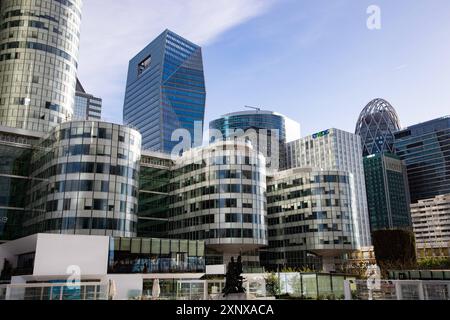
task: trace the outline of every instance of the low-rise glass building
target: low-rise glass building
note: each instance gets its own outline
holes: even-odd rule
[[[231,256],[241,253],[246,254],[244,262],[249,266],[253,264],[259,266],[259,256],[256,250],[268,244],[266,218],[266,183],[265,158],[259,153],[254,150],[250,144],[243,144],[229,141],[213,144],[207,147],[190,150],[181,157],[175,160],[173,176],[171,180],[169,222],[169,238],[205,240],[207,264],[223,264],[228,262]]]
[[[141,137],[138,132],[127,127],[109,123],[90,121],[75,121],[59,125],[35,147],[31,161],[31,184],[27,191],[27,217],[23,227],[26,235],[42,232],[73,234],[123,236],[127,237],[136,236],[137,231],[138,183]]]
[[[354,195],[355,191],[353,175],[344,171],[326,170],[322,171],[308,168],[299,168],[281,172],[274,176],[269,178],[267,196],[269,240],[269,248],[263,254],[263,263],[269,270],[277,270],[285,268],[300,268],[305,267],[315,270],[335,270],[336,259],[357,249],[355,228],[353,219],[356,208]]]

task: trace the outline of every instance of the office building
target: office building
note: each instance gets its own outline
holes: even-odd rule
[[[390,153],[394,153],[394,133],[400,129],[400,122],[396,111],[385,99],[373,99],[362,111],[358,120],[355,133],[361,136],[364,157],[374,154],[389,152]]]
[[[269,244],[267,238],[266,183],[265,158],[254,150],[250,144],[244,144],[231,141],[217,143],[203,148],[193,149],[183,154],[181,158],[176,159],[173,169],[173,176],[171,180],[169,222],[169,238],[205,240],[207,264],[226,264],[232,256],[236,256],[242,253],[244,265],[250,267],[259,267],[259,254],[257,250]]]
[[[75,99],[74,120],[101,120],[102,104],[102,99],[96,97],[91,94],[86,93],[86,92],[78,79],[77,78],[76,92]]]
[[[432,257],[441,257],[450,258],[450,194],[437,196],[429,199],[421,200],[411,205],[411,212],[414,231],[416,239],[416,245],[419,258]]]
[[[142,149],[170,153],[179,142],[178,135],[173,142],[172,137],[177,129],[184,129],[188,134],[190,141],[184,141],[190,146],[201,146],[203,137],[203,126],[205,110],[205,99],[206,95],[202,56],[202,51],[200,47],[168,30],[166,30],[131,60],[129,64],[123,115],[124,123],[138,129],[143,138]]]
[[[25,209],[27,217],[23,225],[23,234],[28,235],[39,233],[52,233],[133,237],[137,232],[138,183],[141,137],[137,131],[127,127],[103,122],[85,121],[74,121],[62,124],[55,128],[35,146],[31,159],[30,172],[31,183],[27,191],[27,205]]]
[[[19,129],[23,129],[47,133],[54,127],[61,123],[72,119],[74,111],[74,99],[75,95],[78,52],[80,38],[81,0],[61,1],[28,1],[2,0],[0,4],[1,27],[0,36],[0,103],[0,125]]]
[[[405,165],[398,156],[388,153],[378,153],[364,158],[364,165],[365,177],[369,215],[370,219],[371,231],[390,229],[396,229],[411,228],[410,207],[410,202],[407,173]]]
[[[354,218],[357,237],[357,245],[367,247],[371,245],[370,226],[367,203],[366,190],[363,163],[361,137],[351,133],[336,129],[329,129],[287,144],[287,159],[289,168],[303,168],[308,167],[326,170],[346,171],[352,174],[354,179],[355,189],[354,193],[356,209]]]
[[[442,195],[450,193],[450,116],[448,116],[412,126],[395,133],[395,143],[396,153],[406,164],[407,168],[411,200],[412,203],[416,203],[420,200],[429,199]]]
[[[224,140],[237,138],[241,137],[251,141],[257,150],[266,156],[266,163],[269,169],[276,171],[280,169],[285,169],[287,165],[286,160],[286,143],[300,138],[300,125],[296,122],[278,113],[267,111],[256,110],[254,111],[248,111],[232,113],[223,116],[211,122],[209,126],[211,139],[216,141],[219,138]],[[221,135],[216,137],[220,133]]]
[[[356,214],[356,206],[354,202],[355,185],[353,175],[345,171],[325,171],[308,168],[299,168],[280,172],[273,177],[269,177],[267,194],[269,245],[269,249],[262,251],[263,263],[269,270],[279,270],[285,268],[308,268],[319,271],[335,271],[337,265],[344,254],[350,253],[356,249],[356,236],[353,218]]]

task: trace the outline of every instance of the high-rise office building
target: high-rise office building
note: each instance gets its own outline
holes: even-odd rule
[[[331,170],[346,171],[353,175],[355,185],[354,200],[356,207],[355,216],[353,219],[357,233],[357,246],[368,247],[371,243],[370,228],[363,163],[361,137],[357,135],[344,131],[336,129],[329,129],[287,144],[287,159],[289,168],[301,168],[310,167],[325,170]]]
[[[384,99],[373,99],[362,111],[358,120],[355,133],[361,136],[363,149],[363,155],[366,156],[374,154],[387,152],[394,153],[394,133],[400,129],[400,123],[399,118],[394,108]]]
[[[388,153],[378,153],[364,158],[364,164],[365,178],[367,193],[367,198],[371,229],[372,232],[377,230],[394,229],[411,228],[410,207],[410,202],[406,167],[404,163],[398,156]]]
[[[176,129],[185,129],[190,135],[191,140],[189,146],[201,145],[203,137],[203,125],[205,110],[205,101],[206,95],[202,56],[202,51],[200,47],[168,30],[166,30],[131,60],[129,64],[123,115],[124,123],[138,129],[143,137],[143,149],[167,153],[171,153],[179,141],[178,135],[173,142],[172,137]]]
[[[220,118],[213,121],[209,124],[209,129],[220,131],[222,140],[243,136],[249,139],[255,146],[266,158],[268,167],[277,170],[286,168],[286,142],[293,141],[300,138],[300,125],[296,122],[280,114],[269,111],[254,110],[256,111],[248,111],[232,113],[225,115]],[[210,131],[211,138],[217,139]]]
[[[48,132],[60,123],[71,120],[73,115],[79,42],[82,0],[58,1],[29,1],[1,0],[0,5],[1,28],[0,35],[0,72],[2,76],[0,80],[0,125],[5,126],[42,132]]]
[[[74,115],[73,120],[101,120],[102,103],[102,99],[94,96],[86,92],[78,79],[77,80],[75,102]]]
[[[428,257],[450,257],[450,194],[445,194],[429,199],[421,200],[411,205],[411,212],[418,254],[419,258]]]
[[[450,193],[450,116],[448,116],[409,127],[400,131],[395,134],[395,143],[396,153],[406,163],[408,175],[411,198],[412,204],[420,200],[433,198],[437,196]]]

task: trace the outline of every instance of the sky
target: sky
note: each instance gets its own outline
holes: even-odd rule
[[[84,0],[79,63],[79,77],[86,91],[103,98],[103,120],[121,123],[127,71],[129,60],[158,35],[167,28],[202,46],[207,90],[206,113],[206,124],[226,113],[243,110],[245,104],[281,113],[300,123],[303,136],[332,127],[354,132],[359,113],[373,98],[383,98],[390,102],[398,112],[403,127],[450,114],[450,1],[444,0],[205,0]],[[372,4],[380,7],[381,29],[371,30],[367,27],[368,9]]]

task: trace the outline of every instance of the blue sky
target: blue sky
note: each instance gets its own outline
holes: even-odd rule
[[[242,110],[244,105],[258,106],[282,113],[299,122],[305,135],[331,127],[335,127],[353,132],[360,111],[371,99],[379,97],[387,99],[397,109],[403,126],[450,114],[450,1],[443,0],[215,0],[85,0],[79,66],[79,76],[86,90],[103,98],[105,120],[121,123],[127,69],[130,58],[167,27],[202,46],[207,89],[206,123],[224,113]],[[374,4],[381,8],[381,30],[369,30],[366,25],[368,6]]]

